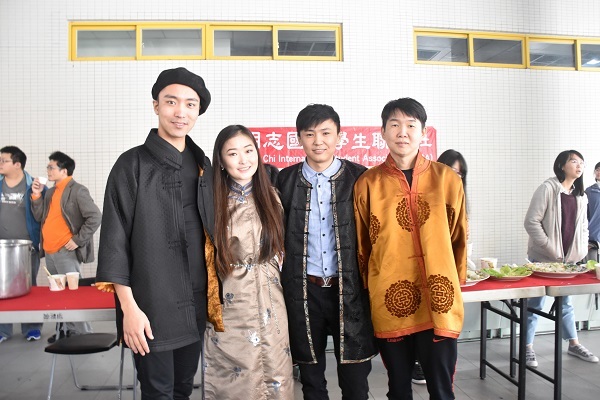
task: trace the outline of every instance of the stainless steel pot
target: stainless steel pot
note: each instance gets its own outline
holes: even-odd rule
[[[31,267],[31,260],[32,242],[28,240],[0,240],[0,299],[15,297],[24,295],[29,293],[32,284]]]

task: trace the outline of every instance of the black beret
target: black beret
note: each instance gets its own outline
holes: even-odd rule
[[[200,106],[199,115],[202,115],[207,109],[211,101],[211,97],[210,93],[206,87],[203,79],[199,76],[182,67],[165,70],[161,72],[152,88],[152,98],[157,101],[159,93],[167,86],[174,84],[179,84],[187,86],[193,89],[200,96]]]

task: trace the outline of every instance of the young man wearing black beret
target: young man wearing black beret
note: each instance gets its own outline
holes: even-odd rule
[[[212,170],[209,160],[188,134],[210,103],[211,97],[202,78],[183,67],[162,71],[152,89],[153,108],[158,118],[158,128],[150,131],[144,144],[124,152],[116,162],[107,181],[98,258],[97,285],[101,290],[116,292],[118,334],[133,351],[143,399],[188,399],[193,390],[193,379],[198,367],[207,316],[217,329],[222,329],[218,283],[214,266],[213,230],[214,220]]]

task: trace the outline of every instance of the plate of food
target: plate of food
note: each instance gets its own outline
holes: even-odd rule
[[[534,275],[541,277],[549,278],[564,279],[571,278],[590,271],[586,264],[566,264],[554,262],[552,263],[533,263],[527,264],[527,267],[531,269]]]
[[[490,275],[490,279],[496,280],[507,281],[517,281],[529,276],[532,274],[532,270],[524,266],[517,266],[519,265],[504,265],[498,269],[483,269],[481,270]]]
[[[467,287],[472,286],[480,282],[489,278],[489,274],[480,270],[467,270],[466,284],[461,285],[461,287]]]

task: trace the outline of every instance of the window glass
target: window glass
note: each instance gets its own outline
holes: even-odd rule
[[[562,43],[554,43],[535,41],[529,41],[530,64],[531,66],[552,67],[575,67],[575,49],[574,44]]]
[[[325,30],[321,31],[317,30],[278,30],[278,56],[301,56],[324,57],[336,57],[336,44],[335,31],[331,31]]]
[[[467,38],[459,38],[436,36],[417,36],[417,60],[422,61],[449,62],[455,62],[468,63],[468,43]]]
[[[136,33],[134,29],[129,30],[81,30],[77,31],[77,57],[135,57],[136,53]]]
[[[494,39],[482,38],[473,38],[474,61],[478,63],[505,64],[513,64],[515,65],[524,64],[522,54],[523,44],[521,40]]]
[[[587,68],[600,68],[600,44],[581,44],[581,66]]]
[[[244,30],[214,30],[214,55],[224,57],[245,56],[252,57],[250,56],[273,57],[272,35],[272,31]]]
[[[167,55],[190,56],[202,56],[202,29],[142,29],[142,56],[163,56]]]

